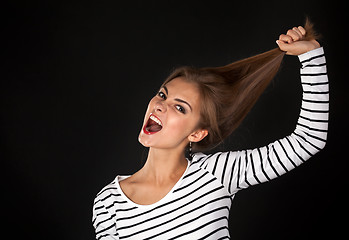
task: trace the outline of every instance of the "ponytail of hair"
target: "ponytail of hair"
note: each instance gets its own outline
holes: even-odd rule
[[[163,85],[177,77],[183,77],[188,81],[196,83],[199,86],[201,99],[201,120],[199,128],[208,129],[208,134],[202,141],[192,144],[193,151],[199,151],[208,150],[218,145],[236,129],[244,119],[255,103],[277,73],[284,57],[285,53],[278,48],[269,51],[219,67],[194,68],[185,66],[175,69],[165,81]],[[306,33],[305,40],[316,39],[318,36],[313,29],[313,25],[307,18],[305,24]]]

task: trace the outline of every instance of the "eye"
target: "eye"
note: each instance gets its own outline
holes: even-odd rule
[[[157,95],[161,98],[163,98],[165,101],[167,99],[166,95],[161,91],[159,91]]]
[[[178,111],[184,114],[186,113],[186,112],[185,108],[180,105],[177,105],[175,106]]]

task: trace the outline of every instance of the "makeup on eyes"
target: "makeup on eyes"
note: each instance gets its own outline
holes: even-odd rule
[[[167,98],[167,96],[169,92],[166,86],[163,86],[164,91],[165,89],[166,95],[162,92],[161,89],[158,94],[158,95],[166,100]],[[187,101],[177,98],[173,99],[178,102],[183,103],[187,105],[192,112],[192,108],[191,106]],[[180,104],[179,106],[185,110],[185,108],[183,108]],[[164,94],[165,96],[163,98],[162,94]]]

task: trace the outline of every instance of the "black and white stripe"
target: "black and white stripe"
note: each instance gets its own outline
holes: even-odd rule
[[[115,180],[100,191],[95,200],[93,211],[93,224],[96,230],[96,238],[101,240],[114,239],[229,239],[228,222],[229,212],[232,201],[237,192],[252,185],[268,181],[291,170],[305,161],[315,154],[325,146],[326,141],[329,110],[329,92],[327,74],[323,48],[319,48],[299,56],[302,65],[301,72],[301,79],[303,90],[303,98],[299,118],[294,132],[288,136],[263,147],[242,151],[220,152],[208,155],[202,153],[196,154],[182,177],[168,194],[158,202],[151,205],[139,205],[134,203],[126,197],[120,189],[119,182],[123,177],[118,176]]]
[[[273,179],[291,170],[308,159],[324,147],[326,142],[329,112],[329,86],[323,50],[324,49],[320,48],[299,56],[302,65],[301,72],[301,79],[303,90],[303,97],[300,114],[295,131],[290,135],[282,139],[277,140],[267,146],[251,150],[232,152],[218,153],[208,156],[199,153],[193,160],[199,163],[205,161],[205,168],[210,171],[214,170],[215,174],[221,181],[224,186],[228,189],[230,194],[235,194],[238,190]],[[226,162],[222,163],[228,153],[230,156]]]

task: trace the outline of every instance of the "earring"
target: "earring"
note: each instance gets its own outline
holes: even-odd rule
[[[191,159],[192,157],[192,142],[189,142],[189,155]]]

